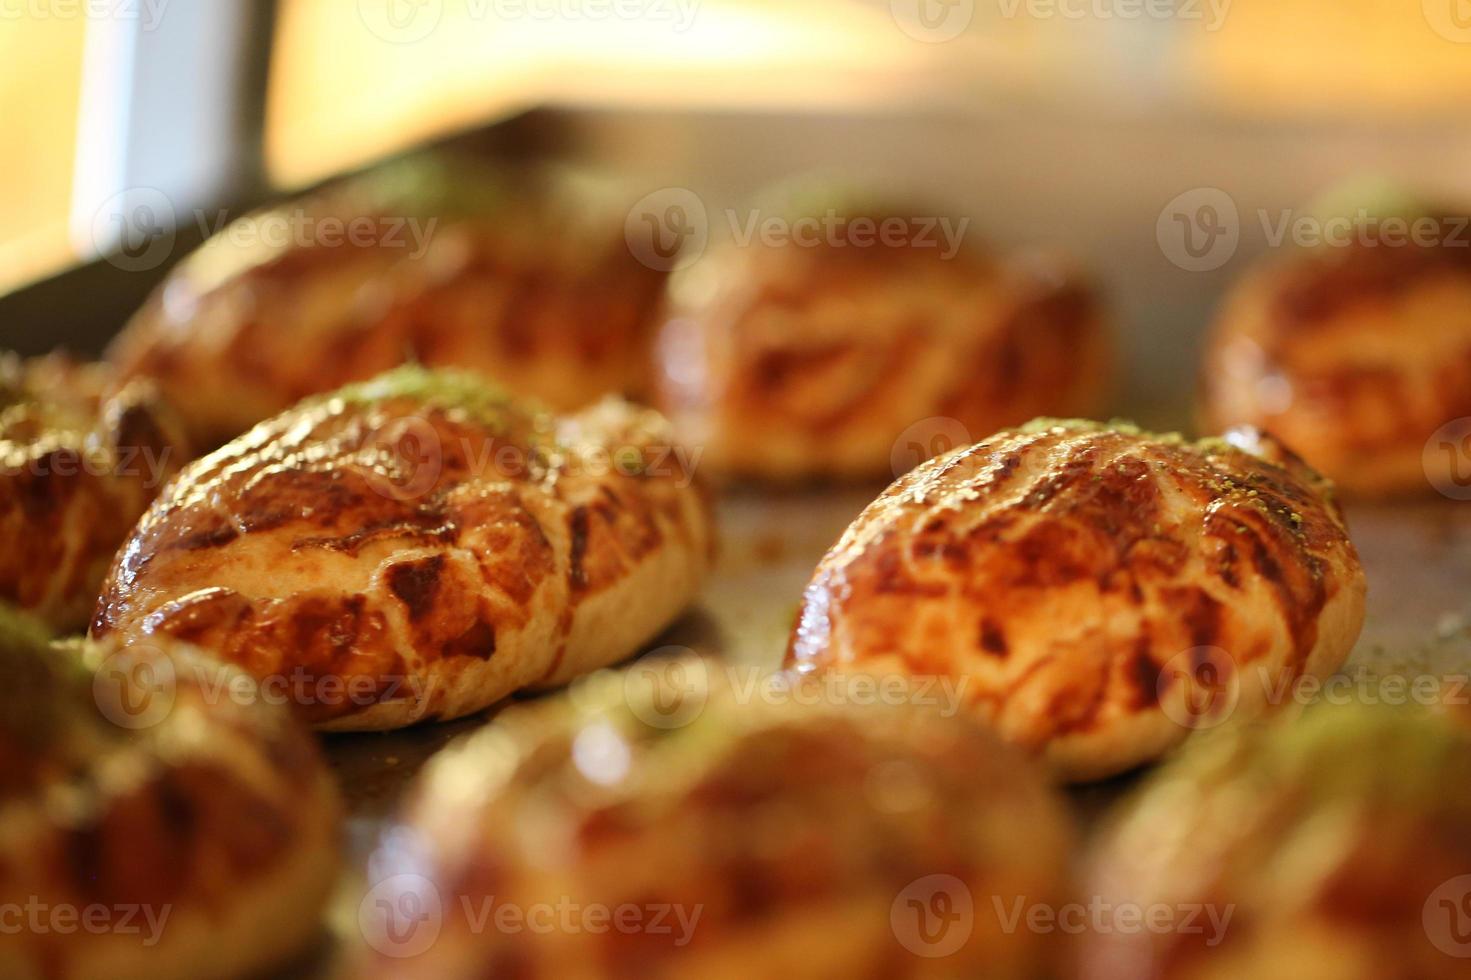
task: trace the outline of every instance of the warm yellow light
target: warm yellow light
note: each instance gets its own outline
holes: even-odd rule
[[[0,290],[23,284],[65,266],[74,256],[67,234],[86,21],[81,15],[68,17],[28,18],[0,18],[0,106],[4,106],[6,152],[0,155]]]
[[[270,96],[267,146],[269,170],[283,185],[303,184],[425,139],[536,104],[634,104],[646,107],[875,108],[887,103],[912,107],[913,76],[933,68],[939,54],[957,54],[964,44],[940,51],[907,37],[896,27],[886,5],[778,2],[766,0],[593,0],[520,0],[307,0],[284,0]],[[607,15],[618,8],[641,10],[640,16]]]
[[[1465,0],[1232,0],[1219,31],[1180,32],[1181,64],[1206,98],[1251,116],[1307,113],[1346,116],[1378,115],[1399,110],[1416,113],[1463,109],[1471,95],[1471,23],[1460,10]]]

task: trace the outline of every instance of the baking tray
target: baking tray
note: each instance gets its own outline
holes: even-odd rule
[[[1224,187],[1245,212],[1298,205],[1325,184],[1363,170],[1413,174],[1431,186],[1471,193],[1471,126],[1397,127],[1388,140],[1383,123],[1285,127],[1169,117],[982,112],[895,116],[773,115],[542,110],[466,138],[515,145],[534,156],[610,167],[646,191],[672,186],[692,188],[716,216],[768,181],[842,159],[845,173],[923,199],[952,202],[992,241],[1008,246],[1063,242],[1111,292],[1119,343],[1118,395],[1113,411],[1157,428],[1186,428],[1201,336],[1222,291],[1263,246],[1244,227],[1240,256],[1218,271],[1191,274],[1169,264],[1154,235],[1161,206],[1182,190],[1202,186]],[[822,553],[881,486],[767,492],[739,487],[716,502],[722,544],[718,562],[697,603],[649,647],[682,646],[745,667],[777,667],[801,591]],[[1428,499],[1395,504],[1348,504],[1349,521],[1369,577],[1368,621],[1345,675],[1368,678],[1430,674],[1451,684],[1471,666],[1471,504],[1438,498],[1427,488]],[[305,980],[345,977],[362,945],[357,924],[368,856],[423,763],[454,738],[493,722],[495,708],[464,720],[387,733],[324,736],[323,745],[348,807],[344,868],[322,944],[284,975]],[[43,322],[44,294],[11,323],[32,322],[22,347],[62,345],[90,354],[124,321],[140,283],[133,279],[97,321]],[[1133,784],[1132,776],[1068,793],[1085,830]]]

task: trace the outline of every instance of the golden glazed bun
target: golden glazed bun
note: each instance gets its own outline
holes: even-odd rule
[[[80,365],[57,356],[28,361],[0,353],[0,542],[0,600],[27,610],[60,632],[84,632],[104,575],[122,541],[166,480],[188,461],[189,453],[178,420],[162,405],[151,385],[140,382],[118,387],[108,372],[97,365]]]
[[[1026,928],[1005,930],[996,907],[1059,901],[1070,857],[1071,829],[1059,801],[1027,762],[973,722],[912,703],[835,704],[806,696],[741,698],[716,666],[690,658],[594,675],[557,700],[514,708],[432,761],[399,827],[389,832],[372,865],[368,909],[437,909],[432,944],[380,913],[365,920],[380,975],[405,980],[511,976],[568,978],[791,978],[984,976],[996,980],[1042,976],[1047,939]],[[568,925],[535,929],[548,905],[566,910]]]
[[[1214,326],[1203,367],[1201,405],[1204,428],[1213,432],[1238,423],[1271,429],[1347,491],[1368,496],[1423,492],[1452,480],[1461,489],[1471,485],[1463,451],[1449,439],[1450,456],[1426,442],[1445,424],[1471,415],[1471,229],[1459,218],[1420,218],[1434,228],[1434,243],[1394,245],[1355,236],[1349,244],[1297,250],[1258,265],[1234,288]]]
[[[1193,443],[1120,425],[1040,420],[930,461],[898,480],[861,514],[819,564],[802,600],[787,660],[797,671],[950,678],[961,684],[964,701],[1008,740],[1039,754],[1063,777],[1077,781],[1105,777],[1156,759],[1197,729],[1268,710],[1271,695],[1300,675],[1327,676],[1345,661],[1358,635],[1364,611],[1365,579],[1328,484],[1270,438],[1249,432]]]
[[[1471,938],[1467,930],[1471,891],[1471,734],[1441,719],[1404,708],[1324,705],[1291,724],[1279,723],[1205,737],[1153,777],[1102,842],[1091,863],[1088,892],[1109,909],[1168,907],[1177,912],[1168,929],[1100,930],[1088,936],[1079,955],[1087,980],[1277,980],[1451,980],[1466,977]]]
[[[128,376],[153,378],[184,413],[201,445],[212,448],[305,398],[410,362],[470,369],[495,377],[514,391],[565,409],[583,406],[608,393],[637,394],[647,388],[650,335],[665,276],[636,262],[623,240],[623,214],[594,181],[562,174],[503,172],[455,158],[425,154],[322,193],[244,217],[224,229],[170,273],[116,341],[109,355]],[[347,233],[357,226],[365,229],[354,242]]]
[[[669,309],[659,342],[660,404],[686,443],[703,447],[707,466],[729,477],[781,482],[826,478],[857,480],[892,477],[927,457],[1037,415],[1084,415],[1096,411],[1104,387],[1108,345],[1099,296],[1066,263],[1045,255],[1001,260],[962,242],[952,257],[938,231],[930,236],[908,219],[915,236],[908,244],[837,245],[857,218],[845,218],[817,244],[751,242],[715,250],[671,279]],[[871,211],[875,224],[893,220]],[[934,240],[935,248],[913,243]]]
[[[186,469],[145,516],[113,566],[92,628],[96,636],[183,638],[243,667],[263,682],[287,690],[307,720],[325,729],[384,729],[472,713],[520,689],[552,686],[630,655],[672,621],[696,595],[710,559],[712,534],[708,503],[657,414],[613,399],[565,418],[508,399],[479,377],[410,367],[314,400],[269,421]]]
[[[7,678],[0,697],[0,902],[8,914],[0,933],[0,974],[11,980],[218,980],[256,976],[303,951],[322,932],[321,916],[337,874],[338,800],[314,742],[281,708],[261,703],[249,678],[167,641],[126,649],[110,643],[51,648],[37,626],[0,611],[0,662]]]

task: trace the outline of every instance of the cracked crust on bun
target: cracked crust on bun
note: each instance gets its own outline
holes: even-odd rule
[[[1155,760],[1199,728],[1269,711],[1273,694],[1301,675],[1327,676],[1345,661],[1358,635],[1364,614],[1365,578],[1329,485],[1268,435],[1244,431],[1198,442],[1147,433],[1125,424],[1040,420],[930,461],[898,480],[858,517],[820,563],[803,597],[788,652],[788,665],[802,673],[828,672],[949,678],[962,686],[966,705],[1012,742],[1040,755],[1066,780],[1097,780]]]

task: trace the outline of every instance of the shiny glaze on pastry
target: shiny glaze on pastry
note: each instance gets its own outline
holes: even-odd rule
[[[514,391],[569,410],[611,393],[637,394],[647,387],[649,334],[665,276],[636,262],[622,239],[622,214],[594,182],[578,177],[496,170],[453,158],[424,155],[327,191],[246,216],[221,231],[172,271],[116,341],[109,355],[127,376],[152,378],[181,409],[202,446],[214,447],[307,397],[367,378],[406,362],[471,369],[489,375]],[[323,232],[366,218],[375,222],[358,240]]]
[[[969,707],[1015,743],[1042,755],[1064,778],[1102,778],[1155,759],[1224,709],[1245,717],[1266,710],[1270,693],[1299,675],[1329,675],[1344,662],[1360,630],[1365,598],[1365,579],[1328,484],[1269,437],[1246,431],[1195,443],[1122,425],[1040,420],[930,461],[898,480],[859,516],[820,563],[802,600],[787,659],[798,671],[957,678]]]
[[[1026,929],[1003,929],[996,906],[1058,901],[1070,858],[1071,830],[1059,801],[1034,769],[974,722],[917,704],[838,704],[812,697],[746,696],[724,679],[722,665],[690,659],[640,664],[621,674],[600,672],[553,701],[513,708],[430,763],[399,826],[388,832],[370,870],[371,898],[394,909],[428,882],[443,912],[436,941],[422,949],[395,942],[405,923],[379,922],[367,935],[379,955],[373,976],[449,980],[484,977],[550,978],[941,977],[982,975],[995,980],[1040,976],[1048,950],[1045,938]],[[637,908],[642,918],[631,928],[499,929],[494,916],[505,906],[532,916],[537,905],[558,903],[573,910]],[[665,929],[656,929],[652,910],[662,908]],[[475,916],[488,907],[493,917],[477,926]]]
[[[1301,720],[1215,734],[1193,746],[1151,779],[1100,842],[1087,877],[1087,891],[1111,907],[1209,908],[1217,925],[1197,931],[1177,916],[1171,929],[1090,934],[1080,950],[1081,975],[1091,980],[1132,980],[1143,975],[1165,980],[1263,980],[1286,976],[1340,980],[1449,980],[1465,976],[1471,937],[1466,931],[1471,876],[1471,734],[1443,718],[1385,705],[1323,705],[1312,708]],[[1191,918],[1205,926],[1213,917],[1204,913]]]
[[[613,399],[563,419],[512,400],[481,379],[467,374],[406,368],[311,401],[261,425],[190,467],[147,514],[112,568],[93,626],[94,635],[172,636],[200,645],[286,691],[311,723],[332,729],[380,729],[474,712],[519,689],[551,686],[630,655],[676,617],[697,593],[712,550],[709,505],[657,414]]]
[[[1215,324],[1202,371],[1202,415],[1209,430],[1245,423],[1271,429],[1348,491],[1368,495],[1427,493],[1436,480],[1455,479],[1464,487],[1471,476],[1447,469],[1459,463],[1425,451],[1427,441],[1444,423],[1471,416],[1471,233],[1465,218],[1435,218],[1441,228],[1435,244],[1364,242],[1302,250],[1260,264],[1235,287]]]
[[[252,977],[301,951],[321,931],[320,916],[336,877],[339,804],[314,742],[281,708],[263,704],[249,679],[168,640],[130,648],[82,642],[54,649],[37,626],[0,609],[0,663],[7,677],[0,698],[0,900],[9,913],[0,937],[0,975],[17,980],[187,980]]]
[[[60,631],[84,631],[105,572],[121,542],[162,486],[189,458],[179,423],[146,382],[117,386],[107,370],[54,356],[30,361],[0,354],[0,541],[0,601],[18,605]]]
[[[914,439],[922,458],[954,446],[931,444],[954,429],[974,437],[1044,414],[1086,414],[1096,410],[1104,386],[1108,347],[1099,297],[1091,285],[1057,257],[1039,255],[1000,260],[968,246],[947,259],[941,250],[910,245],[862,247],[757,244],[714,251],[671,280],[669,314],[660,338],[660,403],[688,444],[703,446],[710,469],[733,477],[786,482],[817,478],[861,479],[892,478],[896,441],[916,423],[942,418]]]

